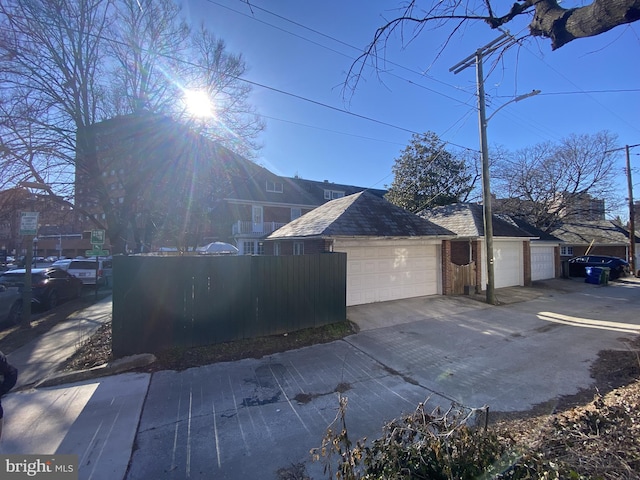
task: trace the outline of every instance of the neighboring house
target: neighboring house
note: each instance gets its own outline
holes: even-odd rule
[[[96,143],[96,163],[78,154],[75,183],[76,204],[109,228],[112,236],[120,230],[117,238],[126,240],[128,250],[146,252],[161,246],[175,246],[179,240],[183,247],[194,247],[205,236],[225,241],[231,237],[231,224],[219,211],[224,202],[219,201],[228,195],[238,183],[237,178],[250,180],[262,170],[258,165],[191,130],[186,126],[164,116],[145,113],[116,117],[93,125],[86,132]],[[109,206],[105,212],[105,195]]]
[[[27,237],[20,234],[20,211],[39,212],[37,238],[34,244],[38,256],[62,255],[71,256],[82,254],[91,247],[90,241],[76,243],[71,240],[77,238],[82,238],[82,227],[77,215],[70,207],[57,201],[51,195],[31,192],[25,188],[18,187],[0,191],[0,249],[6,250],[8,255],[20,256],[25,254]],[[59,239],[63,239],[62,246]]]
[[[517,226],[532,236],[530,249],[531,257],[531,281],[537,281],[561,277],[562,273],[561,260],[560,253],[562,241],[550,234],[531,225],[524,220],[519,218],[499,215],[505,220],[513,222]]]
[[[450,205],[423,210],[418,215],[457,234],[457,238],[450,242],[450,264],[445,267],[450,269],[454,278],[454,289],[452,293],[463,293],[460,288],[467,290],[473,288],[477,291],[482,290],[481,286],[487,284],[486,253],[484,234],[483,207],[479,204],[458,203]],[[494,288],[531,285],[531,263],[530,240],[536,237],[494,214],[492,221],[493,232],[494,274]]]
[[[390,203],[376,194],[366,191],[330,201],[277,230],[267,237],[267,253],[280,254],[297,254],[327,252],[347,252],[347,306],[443,293],[445,281],[443,277],[442,260],[443,242],[454,237],[451,232]]]
[[[265,254],[264,237],[290,222],[309,212],[328,201],[365,190],[363,187],[336,184],[325,181],[321,182],[294,178],[280,177],[259,166],[252,178],[236,178],[230,194],[224,198],[232,224],[233,243],[239,248],[239,254]],[[384,196],[385,190],[373,190],[374,194],[380,197]]]
[[[108,195],[115,217],[131,219],[124,233],[130,250],[141,251],[157,250],[161,247],[175,247],[176,228],[180,226],[185,236],[185,247],[202,246],[217,240],[237,245],[240,254],[264,254],[263,237],[280,227],[330,200],[364,190],[360,187],[282,177],[210,140],[167,117],[149,114],[116,117],[92,126],[90,130],[96,141],[97,162],[100,170],[98,178],[88,176],[83,168],[78,169],[76,177],[76,202],[99,221],[109,223],[108,214],[102,210],[99,191],[104,191]],[[189,211],[191,216],[180,223],[175,221],[179,212]],[[374,190],[379,195],[384,196],[385,190]],[[165,219],[175,220],[164,225]],[[78,158],[81,167],[84,159]]]
[[[566,260],[573,257],[584,255],[588,253],[596,255],[606,255],[619,257],[629,261],[630,255],[629,231],[612,220],[601,220],[597,221],[586,221],[566,222],[549,233],[563,241],[561,249],[561,259]],[[635,235],[636,253],[638,253],[638,244],[640,244],[640,238]]]

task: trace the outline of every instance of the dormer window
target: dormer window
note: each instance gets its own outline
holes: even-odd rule
[[[342,191],[330,190],[325,189],[324,192],[324,198],[328,200],[330,200],[344,197],[346,192]]]
[[[269,192],[279,193],[283,193],[283,183],[281,182],[276,182],[267,180],[266,183],[266,191]]]

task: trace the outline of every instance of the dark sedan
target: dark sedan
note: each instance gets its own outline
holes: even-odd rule
[[[22,306],[22,295],[20,289],[4,285],[0,283],[0,324],[5,322],[11,325],[18,324],[21,318]]]
[[[31,275],[32,287],[32,301],[43,306],[46,310],[56,307],[60,301],[79,297],[82,291],[83,285],[81,281],[77,278],[63,270],[56,268],[34,268]],[[16,269],[3,273],[0,277],[0,283],[10,286],[14,286],[23,287],[24,283],[25,273],[25,269]]]
[[[612,279],[623,277],[629,274],[629,263],[623,259],[611,256],[593,255],[583,255],[585,256],[574,257],[569,260],[569,272],[570,276],[586,276],[585,267],[608,267],[610,270],[609,278]]]

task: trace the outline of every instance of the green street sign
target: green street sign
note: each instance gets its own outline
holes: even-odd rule
[[[91,233],[91,244],[96,245],[103,245],[105,242],[105,230],[92,230]]]
[[[94,245],[94,248],[91,250],[86,250],[84,255],[88,257],[93,256],[108,256],[110,251],[106,250],[102,250],[101,245]]]

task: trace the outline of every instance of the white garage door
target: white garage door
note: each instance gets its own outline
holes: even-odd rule
[[[333,250],[347,253],[347,306],[436,294],[438,293],[439,264],[437,246],[421,243],[395,240],[363,241],[356,245],[340,244],[337,240]]]
[[[495,281],[495,288],[523,285],[523,246],[521,241],[506,241],[494,240],[494,253],[495,263],[494,267]]]
[[[531,273],[532,281],[550,279],[555,277],[555,259],[554,246],[535,245],[531,244]]]

